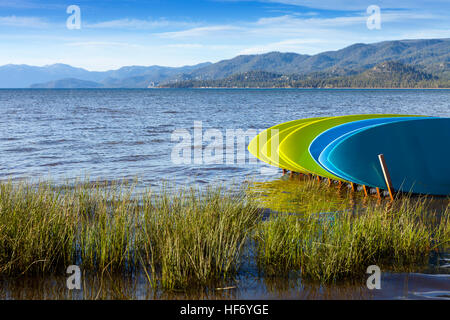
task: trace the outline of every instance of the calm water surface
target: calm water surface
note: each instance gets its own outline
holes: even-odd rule
[[[267,90],[219,90],[173,89],[151,90],[0,90],[0,180],[15,179],[53,179],[57,181],[86,177],[110,181],[139,177],[139,187],[158,186],[162,180],[200,185],[219,182],[241,182],[246,179],[269,180],[279,178],[279,171],[267,174],[262,163],[249,163],[247,154],[246,163],[200,164],[174,165],[171,160],[171,153],[177,142],[170,139],[174,130],[185,129],[193,135],[194,121],[202,121],[203,131],[213,127],[225,135],[227,129],[260,130],[282,122],[307,117],[373,113],[419,114],[450,117],[450,90],[442,90]],[[297,298],[301,299],[354,298],[450,298],[449,256],[443,256],[436,262],[430,262],[429,268],[416,273],[384,274],[382,291],[370,291],[361,283],[324,287],[302,284],[300,280],[271,280],[245,275],[235,289],[190,295],[195,298]],[[65,274],[43,279],[36,278],[2,279],[0,298],[115,298],[125,297],[138,298],[178,297],[152,293],[141,276],[110,281],[100,294],[95,277],[86,279],[87,285],[81,293],[69,293],[65,288]]]
[[[164,89],[160,90],[0,90],[0,179],[48,177],[55,179],[68,179],[88,175],[93,179],[114,180],[139,176],[142,185],[149,186],[159,183],[161,179],[202,184],[218,181],[240,180],[248,176],[260,176],[262,164],[204,164],[174,165],[171,160],[171,153],[177,141],[171,142],[171,133],[177,129],[186,129],[193,135],[194,121],[202,121],[203,131],[209,128],[218,129],[225,137],[226,129],[264,129],[282,122],[307,117],[375,113],[421,114],[437,116],[450,116],[450,90],[444,90],[266,90],[229,90]]]

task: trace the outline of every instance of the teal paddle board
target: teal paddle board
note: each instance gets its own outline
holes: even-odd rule
[[[425,118],[423,119],[413,119],[376,125],[358,130],[345,136],[328,151],[327,160],[351,181],[373,187],[387,188],[379,161],[378,155],[383,154],[391,177],[394,190],[398,191],[436,195],[450,195],[450,118]]]
[[[395,117],[379,118],[355,121],[336,126],[323,132],[314,139],[309,147],[309,151],[314,160],[325,169],[331,173],[343,179],[348,180],[349,178],[344,175],[335,168],[332,164],[327,161],[328,151],[332,150],[332,146],[336,145],[341,139],[349,134],[361,129],[380,124],[413,119],[419,119],[423,116],[399,116],[401,115]]]

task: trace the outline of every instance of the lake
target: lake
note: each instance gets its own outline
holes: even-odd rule
[[[92,179],[115,180],[120,178],[131,179],[138,176],[142,185],[149,186],[157,184],[163,179],[175,181],[203,184],[219,181],[241,180],[248,176],[257,177],[262,173],[265,179],[272,173],[261,170],[262,163],[250,163],[247,152],[245,162],[237,160],[218,164],[193,161],[188,164],[174,164],[170,156],[177,142],[171,139],[175,130],[186,130],[192,134],[195,121],[200,122],[204,133],[209,129],[217,129],[225,136],[227,130],[237,129],[258,131],[282,122],[307,117],[375,113],[421,114],[436,116],[450,116],[450,90],[343,90],[265,89],[170,89],[136,90],[117,89],[113,90],[0,90],[0,179],[40,178],[65,179],[88,175]]]

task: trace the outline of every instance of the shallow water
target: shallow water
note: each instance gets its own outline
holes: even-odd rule
[[[15,279],[4,279],[0,288],[0,299],[53,299],[89,300],[100,299],[299,299],[303,300],[314,299],[345,299],[446,299],[450,300],[450,275],[448,268],[446,273],[394,273],[384,272],[381,276],[381,289],[368,290],[364,279],[356,281],[324,286],[312,283],[303,283],[300,278],[265,278],[256,276],[242,275],[234,282],[225,287],[211,288],[207,290],[197,290],[186,292],[166,291],[153,290],[142,273],[132,277],[108,276],[82,276],[82,290],[68,290],[66,286],[66,278],[63,273],[49,277],[22,277]]]
[[[0,90],[0,180],[15,179],[53,179],[57,182],[88,176],[91,180],[113,181],[138,177],[138,187],[156,187],[165,179],[177,184],[205,185],[218,182],[269,181],[259,187],[269,194],[274,183],[290,184],[279,179],[280,171],[267,170],[268,166],[260,162],[250,163],[248,153],[244,155],[244,163],[230,163],[208,164],[204,163],[174,164],[171,155],[176,142],[170,140],[174,130],[185,129],[193,136],[194,121],[202,121],[203,132],[211,128],[219,130],[225,137],[227,129],[261,130],[281,122],[307,117],[370,113],[393,113],[450,116],[450,90],[238,90],[198,90],[194,89],[140,90]],[[368,290],[364,280],[325,287],[306,283],[297,278],[291,280],[260,278],[254,265],[247,266],[228,290],[199,290],[187,293],[153,292],[142,273],[128,278],[116,277],[99,279],[94,276],[85,276],[83,291],[68,291],[65,284],[66,276],[63,271],[51,277],[25,277],[1,279],[0,299],[86,299],[103,298],[107,299],[130,298],[142,299],[165,298],[236,298],[249,299],[270,298],[317,299],[444,299],[450,296],[450,256],[446,253],[431,260],[429,266],[414,273],[382,273],[382,290]],[[276,199],[265,205],[272,210],[295,211],[299,204],[290,202],[286,189],[282,193],[278,187]],[[193,151],[202,149],[193,141]],[[441,199],[434,204],[438,207],[447,199]],[[356,195],[355,202],[365,200]]]

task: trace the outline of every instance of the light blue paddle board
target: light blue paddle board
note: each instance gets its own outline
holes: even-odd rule
[[[397,121],[412,119],[416,118],[421,116],[414,116],[398,115],[400,116],[392,117],[380,118],[363,120],[355,121],[347,123],[334,127],[323,132],[314,139],[311,143],[309,147],[309,152],[313,158],[318,164],[323,166],[319,161],[319,156],[330,143],[344,135],[351,132],[356,130],[374,125]]]
[[[328,153],[327,160],[351,181],[369,186],[386,189],[386,185],[378,157],[379,154],[383,154],[391,177],[394,190],[398,191],[437,195],[450,195],[450,118],[426,118],[393,122],[384,124],[376,125],[361,129],[347,135],[334,145]]]
[[[333,146],[337,144],[340,138],[352,133],[357,130],[371,126],[391,122],[415,119],[419,119],[423,116],[400,115],[395,117],[380,118],[361,120],[343,124],[327,130],[322,133],[313,140],[309,148],[309,151],[314,160],[325,169],[331,173],[345,180],[348,178],[336,173],[339,171],[333,171],[334,167],[327,160],[328,152],[325,152],[326,148],[333,143]],[[318,158],[323,154],[322,161]],[[332,150],[328,148],[328,151]]]

